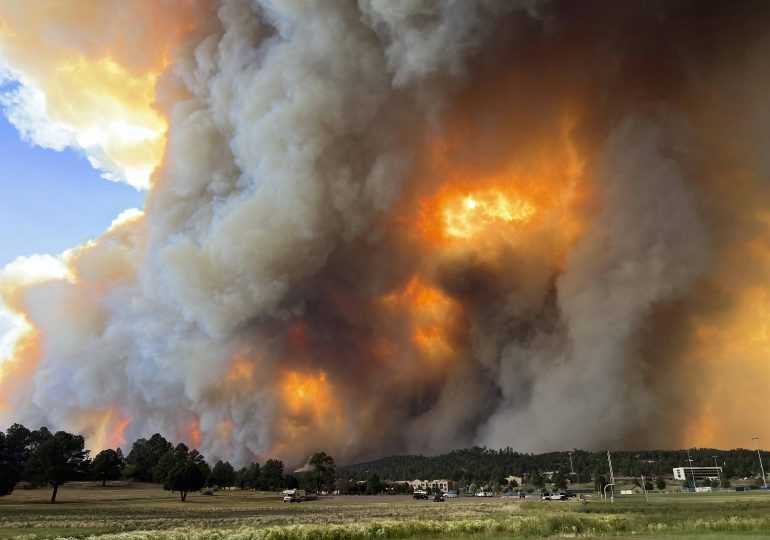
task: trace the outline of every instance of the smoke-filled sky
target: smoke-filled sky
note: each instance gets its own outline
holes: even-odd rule
[[[324,450],[342,462],[404,452],[436,452],[478,443],[533,451],[571,448],[736,447],[766,434],[770,298],[770,4],[759,1],[484,1],[136,0],[5,2],[0,8],[0,57],[3,113],[29,151],[27,175],[40,174],[31,156],[62,152],[88,163],[104,184],[134,190],[136,199],[104,218],[105,201],[121,201],[82,181],[89,173],[62,167],[57,189],[31,191],[53,217],[70,212],[73,192],[84,221],[104,228],[61,252],[29,249],[35,231],[16,235],[20,257],[0,270],[0,425],[15,421],[83,432],[94,449],[125,444],[157,431],[200,448],[207,457],[238,462],[276,456],[298,465],[313,451]],[[64,228],[47,233],[58,242],[70,233]]]

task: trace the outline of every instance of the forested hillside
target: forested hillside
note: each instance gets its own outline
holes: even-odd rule
[[[560,471],[565,475],[571,472],[569,452],[552,452],[540,454],[525,454],[516,452],[511,449],[494,450],[481,447],[473,447],[435,456],[413,455],[392,456],[338,468],[338,477],[363,480],[375,472],[381,479],[403,480],[445,478],[467,484],[476,481],[496,481],[509,475],[522,476],[535,472]],[[615,476],[671,476],[673,467],[689,465],[686,450],[652,450],[648,451],[619,451],[611,453]],[[746,477],[760,474],[757,451],[741,449],[727,451],[703,448],[690,450],[694,466],[714,466],[715,461],[723,467],[726,477]],[[572,454],[572,467],[580,482],[590,482],[596,475],[608,475],[607,452],[590,452],[575,450]]]

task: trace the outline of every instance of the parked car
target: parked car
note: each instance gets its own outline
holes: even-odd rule
[[[440,493],[435,493],[433,497],[433,502],[444,502],[444,496]]]
[[[451,490],[444,494],[445,499],[446,498],[456,498],[460,495],[455,491]]]
[[[428,499],[428,495],[426,491],[422,490],[415,490],[413,494],[413,498],[416,500],[426,500]]]
[[[566,500],[566,497],[562,494],[558,493],[544,492],[542,496],[542,500]]]
[[[520,498],[524,498],[526,497],[526,493],[523,491],[519,491],[518,493],[518,497]]]

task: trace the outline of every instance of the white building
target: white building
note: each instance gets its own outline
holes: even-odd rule
[[[421,489],[426,490],[430,488],[433,490],[441,490],[442,492],[446,492],[451,489],[458,489],[458,483],[456,482],[445,479],[429,480],[421,480],[417,479],[412,481],[397,481],[397,483],[406,483],[414,490]]]
[[[677,480],[692,480],[693,476],[697,480],[709,479],[710,480],[716,480],[721,477],[722,467],[678,467],[673,469],[674,477]]]

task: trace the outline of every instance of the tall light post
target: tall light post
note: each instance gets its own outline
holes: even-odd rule
[[[697,492],[696,491],[696,483],[692,462],[693,461],[691,457],[690,458],[690,453],[689,449],[687,450],[688,460],[690,465],[691,473],[693,481],[693,493]]]
[[[712,456],[712,457],[714,460],[717,471],[716,470],[718,477],[718,484],[721,491],[722,484],[721,486],[721,477],[718,464],[717,459],[718,456]]]
[[[761,458],[761,454],[759,449],[758,444],[759,437],[756,436],[752,438],[754,440],[756,447],[762,474],[763,483],[765,488],[767,488],[767,482],[762,462]]]
[[[611,503],[614,503],[614,484],[615,486],[613,469],[612,467],[610,451],[607,451],[608,462],[610,475],[610,482],[609,486],[611,486]],[[605,487],[605,494],[606,492],[606,485]]]
[[[572,451],[568,452],[570,465],[571,475],[575,476],[574,475],[574,471],[572,459]]]

